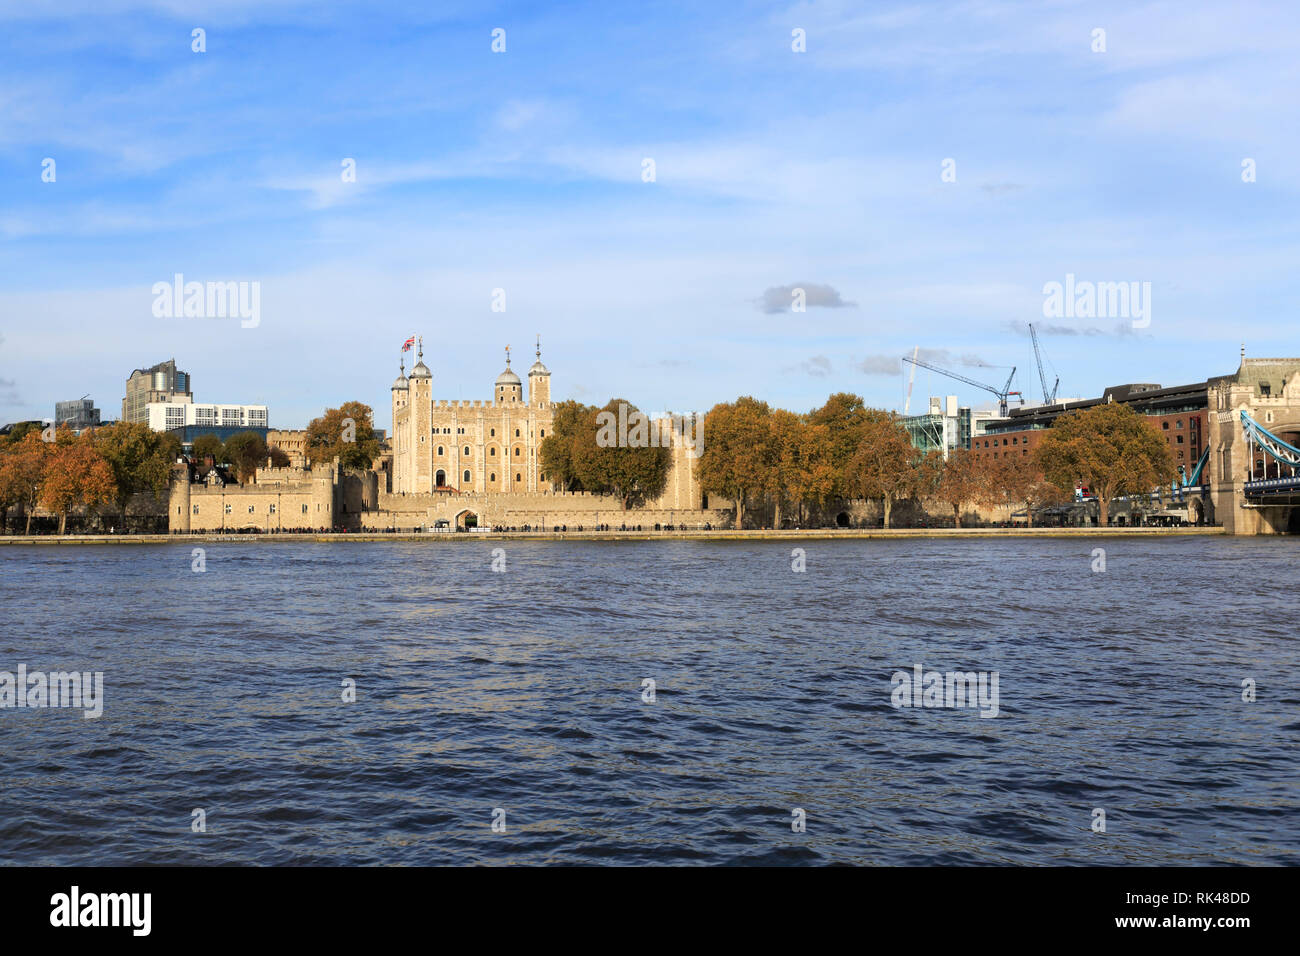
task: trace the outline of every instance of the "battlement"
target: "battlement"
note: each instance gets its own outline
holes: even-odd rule
[[[314,473],[310,466],[301,466],[292,465],[285,467],[257,468],[253,483],[263,486],[305,484],[309,483],[314,479],[327,478],[331,477],[329,468],[318,468]]]

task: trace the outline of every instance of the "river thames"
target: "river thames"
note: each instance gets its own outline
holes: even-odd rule
[[[1300,538],[1211,538],[814,541],[231,543],[0,549],[0,672],[103,672],[102,717],[54,707],[0,708],[0,862],[8,864],[1300,864]],[[970,707],[898,707],[891,674],[922,671],[998,673],[996,717]]]

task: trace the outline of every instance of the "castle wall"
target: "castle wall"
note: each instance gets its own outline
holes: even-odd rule
[[[439,520],[446,520],[453,526],[462,523],[465,512],[474,514],[480,526],[531,527],[551,528],[556,525],[593,527],[599,524],[652,527],[657,523],[722,526],[731,519],[726,510],[651,505],[645,508],[623,510],[618,498],[581,492],[525,492],[502,494],[434,494],[396,495],[378,494],[378,511],[362,515],[362,527],[372,529],[409,529],[433,526]]]
[[[279,469],[259,469],[252,484],[211,485],[190,481],[187,467],[174,472],[168,510],[170,531],[175,532],[198,532],[256,530],[264,532],[310,530],[360,524],[359,515],[369,485],[373,486],[377,476],[355,478],[351,484],[351,498],[347,496],[349,482],[340,482],[335,468],[323,467],[313,471],[290,467]],[[356,503],[351,522],[347,521],[344,502]]]

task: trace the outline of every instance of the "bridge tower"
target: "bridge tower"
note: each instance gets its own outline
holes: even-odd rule
[[[1286,477],[1291,471],[1249,440],[1240,415],[1244,411],[1262,427],[1291,445],[1300,445],[1300,358],[1246,358],[1244,347],[1238,372],[1208,381],[1209,418],[1207,471],[1215,519],[1231,534],[1271,534],[1300,532],[1300,495],[1260,493],[1258,479],[1264,476]]]

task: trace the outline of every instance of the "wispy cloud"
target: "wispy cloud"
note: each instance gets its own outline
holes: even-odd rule
[[[802,361],[796,365],[786,367],[783,371],[796,371],[815,378],[825,378],[832,374],[833,368],[830,359],[823,355],[816,355]]]
[[[972,353],[955,354],[945,349],[921,348],[916,351],[916,357],[921,361],[945,368],[990,368],[994,366],[979,356]],[[896,376],[901,374],[908,365],[902,356],[877,355],[868,355],[854,365],[856,370],[868,375]],[[908,351],[906,358],[912,358],[912,352]]]
[[[489,395],[503,345],[542,332],[558,395],[580,392],[704,406],[752,392],[785,407],[814,407],[830,389],[854,388],[882,407],[899,402],[899,357],[920,343],[942,368],[1031,367],[1024,323],[1040,318],[1044,278],[1077,275],[1150,278],[1162,294],[1148,332],[1044,322],[1041,331],[1076,343],[1055,361],[1079,395],[1123,380],[1186,380],[1235,368],[1239,336],[1259,350],[1293,355],[1299,245],[1290,216],[1300,178],[1290,174],[1300,132],[1289,123],[1300,15],[1292,4],[1244,0],[1233,18],[1197,0],[1080,4],[794,2],[724,11],[704,5],[677,8],[670,23],[655,9],[538,5],[521,17],[502,7],[510,52],[492,55],[487,23],[470,3],[392,3],[378,22],[365,2],[76,0],[54,7],[0,0],[0,232],[6,264],[0,289],[5,375],[19,368],[30,411],[88,390],[110,407],[127,371],[176,354],[209,400],[267,400],[276,425],[299,425],[342,399],[336,377],[284,376],[273,357],[293,353],[304,368],[334,367],[346,350],[350,380],[383,419],[396,361],[390,343],[417,331],[440,343],[437,376],[446,397]],[[148,285],[173,274],[261,279],[265,317],[255,343],[214,325],[160,324],[148,314]],[[656,363],[646,348],[647,329],[690,361]],[[190,52],[189,29],[208,28],[208,54]],[[793,24],[807,29],[808,53],[788,49]],[[1108,28],[1108,52],[1091,53],[1090,30]],[[41,183],[39,161],[57,158],[58,182]],[[1258,159],[1258,182],[1241,182],[1241,158]],[[487,307],[495,287],[508,290],[508,312]],[[940,181],[943,158],[956,159],[957,181]],[[357,182],[343,182],[341,160],[356,159]],[[791,314],[795,285],[813,316]],[[643,181],[644,159],[655,160],[655,181]]]

